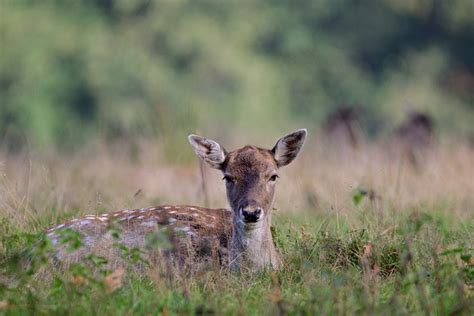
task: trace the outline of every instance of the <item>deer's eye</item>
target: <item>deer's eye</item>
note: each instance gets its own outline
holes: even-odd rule
[[[229,175],[225,175],[223,178],[224,181],[225,179],[226,183],[230,184],[234,183],[234,179],[230,176]]]
[[[275,182],[279,176],[277,174],[273,174],[275,175],[270,176],[269,181],[270,182]]]

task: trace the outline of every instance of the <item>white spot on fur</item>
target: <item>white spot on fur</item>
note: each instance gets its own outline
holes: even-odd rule
[[[176,232],[188,232],[190,231],[190,227],[186,226],[184,227],[175,227],[174,230]]]
[[[148,222],[143,222],[139,225],[141,226],[148,227],[152,227],[156,226],[156,222],[152,221],[146,221]]]
[[[64,227],[65,225],[66,224],[61,224],[53,228],[53,230],[60,229]]]
[[[83,243],[87,246],[93,245],[94,241],[94,238],[90,236],[86,236],[82,238]]]
[[[142,216],[137,217],[138,220],[140,220],[146,217],[142,215]]]
[[[173,223],[177,222],[177,220],[173,218],[170,218],[169,221],[169,223]]]
[[[91,220],[85,219],[86,220],[81,220],[79,224],[82,225],[88,225],[92,223]]]
[[[51,243],[54,245],[52,246],[56,246],[58,243],[58,237],[57,235],[53,233],[51,233],[47,234],[47,235],[51,241]]]
[[[176,211],[170,211],[167,213],[172,214],[174,214],[178,212]]]
[[[168,209],[171,209],[171,206],[163,206],[165,207],[161,207],[166,210]]]

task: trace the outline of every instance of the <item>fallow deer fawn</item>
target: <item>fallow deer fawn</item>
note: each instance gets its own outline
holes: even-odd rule
[[[278,140],[275,146],[271,150],[248,146],[228,153],[223,147],[213,140],[194,135],[187,137],[197,155],[210,166],[222,171],[226,185],[227,197],[231,210],[223,209],[210,209],[194,206],[173,206],[169,205],[139,209],[118,211],[98,216],[89,215],[79,219],[74,219],[47,230],[47,235],[57,250],[56,257],[61,261],[74,261],[89,253],[102,253],[116,243],[110,229],[111,225],[118,225],[121,231],[118,237],[119,242],[129,247],[144,249],[147,245],[146,234],[152,234],[164,229],[170,232],[170,240],[174,247],[170,252],[171,257],[181,261],[186,261],[190,258],[203,260],[216,259],[234,269],[260,270],[266,267],[280,268],[281,261],[273,241],[271,232],[272,204],[279,168],[288,164],[296,157],[303,145],[307,134],[306,129],[301,129]],[[77,252],[68,253],[61,241],[62,232],[67,228],[77,232],[82,236],[82,246]],[[106,255],[109,259],[118,254],[111,251]]]

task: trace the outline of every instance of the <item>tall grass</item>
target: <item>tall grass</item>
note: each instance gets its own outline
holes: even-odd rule
[[[126,270],[109,270],[104,262],[93,256],[67,270],[51,269],[50,245],[38,243],[38,235],[47,227],[74,216],[126,208],[138,208],[162,203],[202,205],[205,201],[197,162],[173,164],[163,155],[162,144],[148,142],[110,146],[95,145],[73,155],[0,154],[2,176],[0,184],[0,313],[15,314],[182,314],[354,314],[469,314],[473,312],[474,184],[474,149],[464,144],[437,145],[427,151],[421,164],[414,166],[390,145],[366,144],[356,149],[330,147],[321,140],[309,141],[297,161],[281,171],[275,204],[274,238],[285,262],[281,271],[266,271],[256,274],[238,274],[216,267],[203,270],[182,270],[152,266],[145,271],[133,269],[133,264]],[[226,206],[224,187],[217,172],[206,169],[204,175],[211,208]],[[34,253],[29,252],[30,264],[26,267],[21,264],[24,252],[32,243]],[[191,152],[183,140],[183,156]]]

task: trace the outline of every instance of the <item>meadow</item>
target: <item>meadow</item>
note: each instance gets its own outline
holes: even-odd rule
[[[180,158],[173,161],[165,156],[162,143],[146,141],[132,143],[122,142],[114,145],[92,144],[72,154],[51,152],[37,153],[31,152],[1,153],[0,210],[0,313],[8,315],[43,314],[99,315],[162,314],[219,314],[248,315],[319,314],[323,315],[370,314],[470,315],[474,310],[474,180],[474,149],[466,142],[437,143],[425,153],[422,164],[414,166],[389,144],[365,142],[356,148],[332,148],[312,130],[301,156],[281,172],[274,205],[274,237],[285,266],[279,271],[269,270],[257,273],[238,273],[216,266],[202,270],[167,268],[150,266],[144,270],[133,269],[134,264],[141,259],[139,251],[125,254],[131,264],[125,269],[110,270],[101,258],[93,256],[67,269],[56,268],[49,255],[51,250],[49,243],[37,242],[46,228],[70,218],[128,208],[138,208],[162,204],[190,204],[214,207],[226,207],[225,190],[219,172],[204,168],[202,174],[197,159]],[[191,149],[184,138],[179,146],[183,156],[192,156]],[[272,144],[274,139],[263,136],[261,146]],[[230,141],[229,150],[244,144],[240,141]],[[71,248],[78,247],[70,238]]]
[[[469,315],[474,314],[474,44],[473,0],[405,0],[273,1],[163,0],[1,0],[0,9],[0,315],[103,315],[208,314],[279,315],[288,314],[331,315],[372,314]],[[249,143],[266,147],[273,146],[278,136],[304,126],[309,129],[308,141],[296,161],[282,170],[276,188],[272,233],[284,263],[282,270],[256,273],[233,273],[222,267],[200,269],[153,266],[143,260],[143,250],[120,248],[128,265],[122,269],[111,268],[104,259],[93,255],[65,269],[51,259],[51,245],[42,238],[45,229],[82,215],[168,204],[189,204],[216,208],[227,206],[221,173],[199,164],[185,137],[192,132],[220,141],[230,150]],[[410,113],[418,112],[429,118],[428,131],[435,143],[408,157],[393,139]],[[355,147],[323,137],[330,116],[344,108],[354,111],[342,126],[349,125],[362,136]],[[65,234],[64,240],[73,252],[82,243],[76,234]],[[166,239],[158,238],[156,246],[167,247]]]

